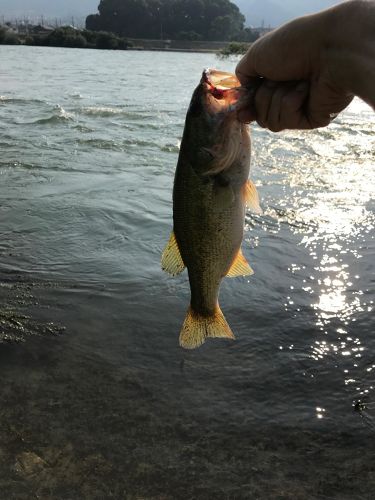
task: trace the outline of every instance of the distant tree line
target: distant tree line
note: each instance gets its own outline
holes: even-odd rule
[[[91,48],[116,50],[117,49],[127,49],[129,45],[128,41],[122,37],[120,37],[115,34],[102,31],[96,32],[88,30],[78,30],[69,26],[58,28],[50,33],[46,36],[42,35],[35,35],[31,37],[27,37],[25,43],[29,45],[36,45],[60,47]]]
[[[86,20],[86,28],[95,31],[103,30],[115,33],[120,36],[135,38],[160,39],[211,40],[223,40],[254,41],[258,36],[252,32],[250,28],[245,28],[245,18],[236,5],[227,0],[101,0],[98,8],[99,14],[89,15]]]
[[[14,32],[10,32],[2,27],[0,27],[0,44],[17,44],[24,43],[27,45],[60,47],[83,48],[109,49],[114,50],[122,50],[126,49],[131,45],[126,39],[115,34],[101,31],[80,30],[67,26],[53,30],[47,34],[33,34],[25,37],[21,37]]]

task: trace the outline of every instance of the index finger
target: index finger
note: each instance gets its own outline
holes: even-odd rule
[[[239,62],[235,70],[236,75],[238,79],[242,85],[254,84],[259,76],[255,69],[255,51],[252,45],[249,49]]]

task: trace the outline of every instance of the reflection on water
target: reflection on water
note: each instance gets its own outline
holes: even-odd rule
[[[305,250],[296,254],[301,260],[290,259],[288,270],[293,277],[283,300],[285,310],[296,319],[306,317],[306,306],[314,312],[315,331],[308,348],[307,339],[292,337],[292,341],[280,346],[285,353],[294,352],[305,375],[323,381],[322,375],[330,366],[339,376],[332,375],[326,391],[332,390],[332,383],[335,379],[350,390],[352,400],[365,395],[370,396],[373,386],[364,372],[364,365],[375,358],[370,332],[374,326],[373,317],[374,291],[372,286],[374,273],[370,255],[374,255],[374,239],[375,217],[373,201],[374,191],[373,175],[374,139],[371,133],[372,125],[367,120],[371,112],[361,103],[357,101],[352,111],[344,115],[330,129],[319,131],[313,134],[287,132],[281,135],[281,141],[272,146],[272,154],[278,156],[278,163],[267,155],[267,160],[258,159],[259,165],[267,168],[267,175],[263,184],[266,194],[273,192],[268,186],[279,185],[284,196],[274,201],[270,195],[263,220],[258,223],[267,233],[283,236],[285,224],[297,238],[296,243]],[[317,406],[316,415],[320,419],[326,416],[328,410],[335,419],[332,404],[327,404],[328,409]],[[330,399],[323,386],[320,390],[323,400]],[[257,155],[264,155],[265,149],[258,145]],[[260,238],[260,249],[268,242]],[[255,226],[248,221],[247,230],[251,230]],[[305,153],[298,158],[301,147]],[[309,358],[317,363],[315,369]]]

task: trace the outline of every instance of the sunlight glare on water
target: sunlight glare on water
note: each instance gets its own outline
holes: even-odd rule
[[[342,380],[346,386],[352,382],[347,373],[362,371],[361,360],[366,350],[369,359],[373,359],[367,325],[360,326],[364,317],[373,318],[373,287],[370,286],[374,276],[373,266],[369,260],[374,253],[374,231],[375,227],[373,170],[374,148],[373,127],[371,119],[372,111],[357,99],[345,114],[340,117],[327,129],[319,130],[312,134],[305,132],[284,132],[276,144],[271,144],[272,152],[263,159],[265,150],[258,144],[254,161],[261,164],[268,174],[263,185],[269,185],[272,181],[279,185],[283,194],[278,200],[271,200],[265,212],[271,219],[265,222],[268,232],[282,235],[284,224],[288,224],[290,229],[297,237],[296,244],[303,249],[305,262],[292,259],[287,269],[296,277],[285,299],[285,309],[297,319],[304,316],[308,303],[314,315],[315,332],[311,339],[310,354],[305,351],[303,366],[320,381],[322,377],[321,363],[326,360],[325,364],[335,370],[344,370]],[[303,338],[293,336],[288,349],[301,355],[305,349]],[[362,384],[357,380],[355,391],[361,394],[368,390],[366,376]],[[303,154],[298,157],[295,144],[300,148],[303,143]],[[319,364],[314,368],[307,360],[309,356]],[[325,390],[321,389],[322,398],[330,397]],[[259,247],[268,245],[260,238]],[[274,167],[276,150],[279,163]],[[266,138],[270,137],[267,132],[260,132]],[[286,177],[281,176],[281,171],[287,173]],[[368,273],[366,281],[362,272]]]

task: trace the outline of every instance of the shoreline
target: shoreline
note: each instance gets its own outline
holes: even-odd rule
[[[69,47],[63,46],[41,45],[31,45],[24,43],[19,44],[0,44],[0,47],[29,47],[52,48],[66,49],[68,50],[72,49],[85,50],[93,50],[104,51],[104,50],[120,52],[134,51],[139,52],[159,52],[182,53],[199,53],[216,54],[221,57],[221,49],[197,48],[169,48],[147,47],[130,47],[126,49],[101,49],[94,47]],[[234,52],[229,54],[234,56],[242,55]]]
[[[174,52],[203,53],[216,53],[237,54],[240,47],[244,53],[251,44],[250,42],[225,41],[213,40],[187,40],[126,38],[120,37],[112,33],[102,33],[90,32],[86,30],[78,31],[73,31],[68,28],[62,28],[48,34],[43,33],[35,34],[11,34],[1,40],[0,45],[4,45],[49,46],[63,48],[74,48],[108,50],[126,50]]]
[[[65,49],[69,50],[73,49],[86,51],[84,50],[104,51],[106,50],[112,52],[128,52],[132,51],[139,52],[155,52],[188,53],[207,53],[214,54],[219,53],[213,49],[174,49],[152,48],[133,47],[126,49],[100,49],[93,47],[72,47],[58,46],[36,45],[30,45],[22,43],[20,44],[0,44],[0,47],[24,47],[37,48],[35,47],[50,49]]]
[[[125,50],[132,51],[143,51],[164,52],[173,52],[204,53],[216,53],[218,52],[214,49],[205,49],[183,48],[153,48],[135,47],[131,47]]]

